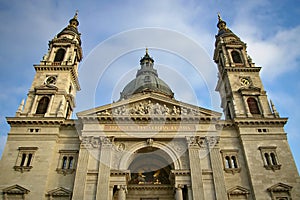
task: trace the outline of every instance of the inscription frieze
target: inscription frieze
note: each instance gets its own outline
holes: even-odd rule
[[[165,124],[161,125],[121,125],[105,125],[104,127],[104,131],[134,131],[132,132],[139,131],[156,131],[154,132],[161,131],[172,131],[170,132],[176,131],[174,132],[181,131],[195,131],[196,129],[194,125],[164,125]]]

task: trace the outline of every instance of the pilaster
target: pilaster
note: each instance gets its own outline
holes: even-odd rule
[[[215,189],[215,195],[217,200],[222,200],[227,199],[227,196],[225,188],[225,183],[223,171],[221,158],[220,155],[220,150],[218,145],[220,137],[216,136],[205,137],[210,153],[210,157],[211,165],[213,173],[213,177]]]
[[[110,169],[112,150],[112,144],[113,138],[104,137],[100,137],[100,141],[101,145],[100,152],[99,165],[98,176],[97,187],[96,200],[98,200],[109,199],[110,193],[109,195],[110,179]]]
[[[88,163],[89,157],[89,153],[88,149],[90,145],[84,142],[86,141],[84,139],[81,144],[79,153],[77,166],[75,179],[74,184],[74,190],[72,199],[75,200],[80,199],[84,199],[85,186],[87,174]]]
[[[188,146],[188,150],[189,156],[190,167],[192,191],[192,195],[195,200],[204,200],[204,192],[202,174],[200,155],[199,138],[200,140],[200,138],[196,136],[191,136],[193,137],[186,137],[187,142]]]

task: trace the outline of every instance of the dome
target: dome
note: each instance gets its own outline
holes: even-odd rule
[[[133,95],[138,93],[153,92],[159,93],[169,97],[172,98],[174,97],[174,94],[168,85],[162,80],[158,77],[157,70],[153,68],[154,62],[154,60],[149,56],[148,51],[146,48],[146,53],[144,57],[140,60],[141,69],[138,70],[137,74],[135,79],[134,79],[126,85],[121,93],[121,95],[120,99],[125,99]]]

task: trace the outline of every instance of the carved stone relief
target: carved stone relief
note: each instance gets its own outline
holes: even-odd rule
[[[200,115],[200,111],[198,109],[194,109],[185,107],[179,107],[174,105],[170,105],[162,104],[158,102],[154,103],[150,100],[146,101],[147,100],[135,103],[126,105],[127,106],[123,105],[112,109],[107,109],[96,114],[101,115],[108,116],[113,115],[115,116],[120,115],[171,115]]]

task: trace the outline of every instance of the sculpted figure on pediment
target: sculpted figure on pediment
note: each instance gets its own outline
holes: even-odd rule
[[[190,115],[199,116],[200,114],[200,110],[196,108],[184,107],[173,105],[164,104],[159,102],[153,102],[150,100],[145,100],[139,102],[133,103],[112,108],[113,109],[108,109],[101,111],[98,112],[98,115],[106,116],[110,116],[112,115],[116,116],[123,115],[176,115],[185,115],[189,116]]]

